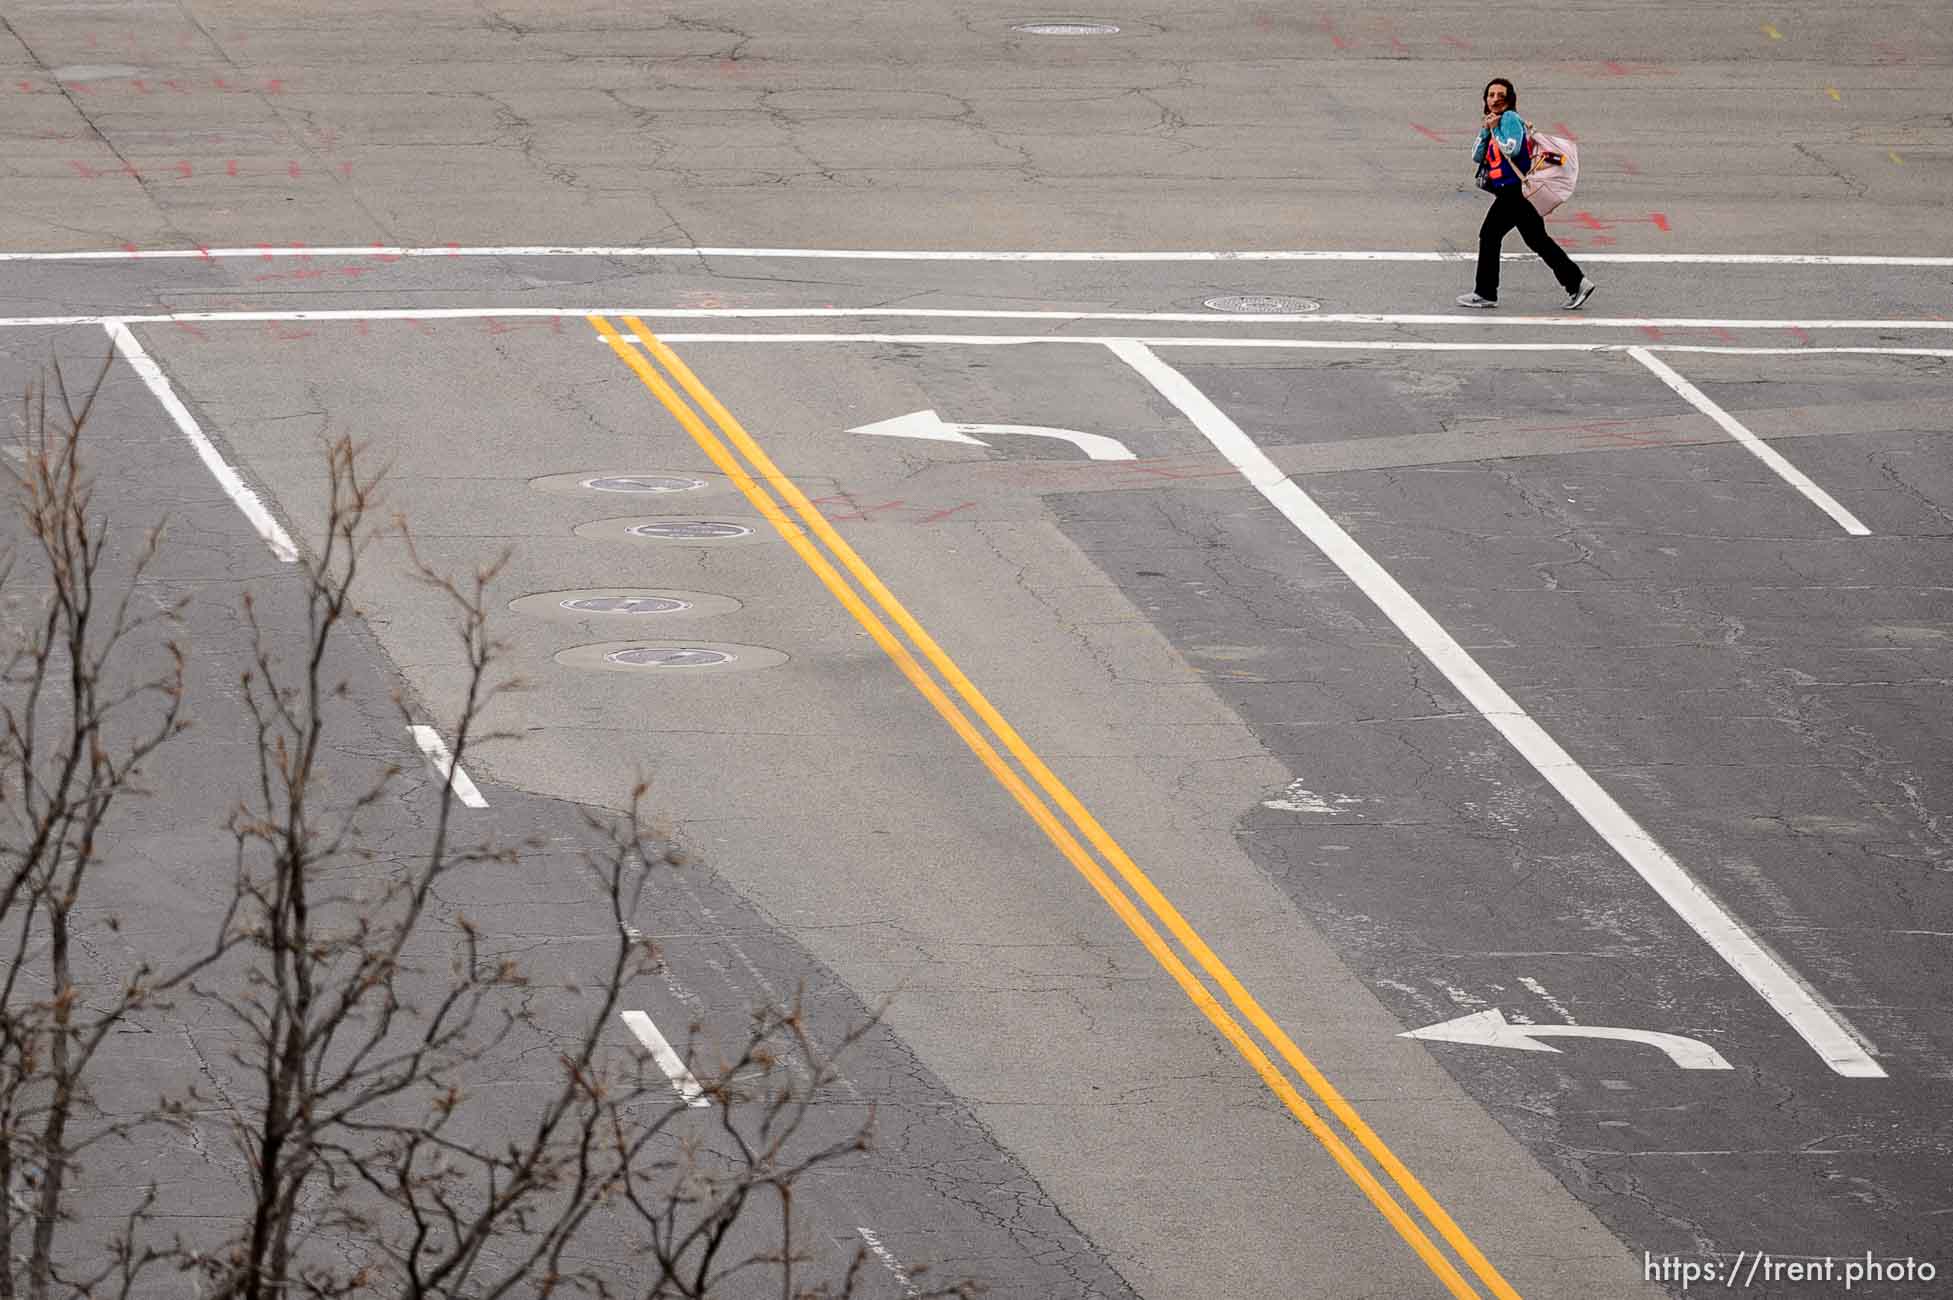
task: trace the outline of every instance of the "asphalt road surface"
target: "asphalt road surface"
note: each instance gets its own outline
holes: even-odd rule
[[[1,0],[6,187],[0,200],[0,381],[111,365],[91,437],[103,506],[128,539],[168,516],[155,594],[187,597],[196,728],[117,831],[114,908],[131,917],[101,971],[196,930],[222,883],[225,815],[254,772],[237,690],[247,589],[275,643],[296,646],[304,611],[290,556],[322,544],[327,440],[361,439],[428,562],[463,575],[507,552],[493,600],[517,691],[491,703],[467,829],[545,846],[444,899],[537,969],[539,1005],[574,1020],[606,920],[571,851],[586,810],[620,808],[640,772],[692,863],[664,874],[643,923],[667,959],[629,1004],[671,1038],[736,1041],[752,1006],[804,991],[818,1032],[881,1016],[816,1112],[819,1134],[878,1116],[875,1148],[815,1179],[799,1208],[829,1268],[869,1247],[863,1294],[901,1296],[967,1277],[1006,1297],[1940,1295],[1953,1269],[1953,463],[1947,380],[1953,349],[1953,17],[1943,5],[1324,8],[1210,4],[1046,14],[982,5],[285,5]],[[362,573],[346,753],[411,766],[412,796],[371,813],[376,841],[411,835],[440,787],[392,702],[441,733],[466,684],[451,616],[390,543]],[[1522,114],[1580,142],[1580,189],[1548,224],[1601,288],[1580,313],[1511,238],[1498,312],[1459,311],[1484,199],[1469,183],[1477,88],[1498,73],[1519,83]],[[184,1220],[221,1220],[244,1167],[217,1145],[140,1154],[87,1189],[93,1216],[160,1178]],[[109,1103],[209,1069],[222,1035],[189,1012],[158,1016],[104,1065]],[[633,1249],[621,1227],[589,1254],[628,1292]]]

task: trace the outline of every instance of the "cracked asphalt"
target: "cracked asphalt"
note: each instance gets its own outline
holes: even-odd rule
[[[1436,1297],[1444,1283],[582,315],[642,313],[1522,1296],[1682,1295],[1655,1260],[1930,1260],[1942,1279],[1851,1294],[1935,1295],[1952,1269],[1953,616],[1947,266],[1591,262],[1602,293],[1569,318],[1537,263],[1507,263],[1502,313],[1456,317],[1470,266],[1455,261],[978,261],[611,253],[461,255],[470,248],[1466,251],[1483,208],[1462,163],[1485,76],[1513,75],[1528,113],[1581,139],[1580,198],[1549,227],[1580,256],[1754,253],[1948,257],[1953,26],[1942,7],[1900,2],[1745,11],[1114,5],[1117,36],[1034,38],[995,5],[368,5],[311,15],[259,0],[126,6],[0,0],[7,172],[0,254],[265,247],[277,256],[0,260],[0,378],[16,389],[50,357],[77,375],[107,355],[100,317],[127,318],[202,430],[306,546],[324,517],[323,440],[351,432],[390,465],[387,491],[429,561],[464,574],[508,548],[499,627],[525,689],[496,699],[469,769],[489,800],[469,831],[540,842],[516,869],[473,874],[440,899],[535,970],[530,1010],[572,1024],[606,936],[575,855],[584,810],[619,807],[639,772],[693,860],[662,875],[650,925],[667,965],[634,999],[673,1040],[735,1041],[753,1004],[803,991],[817,1033],[883,1013],[816,1116],[815,1137],[878,1116],[875,1150],[816,1179],[800,1205],[824,1264],[872,1245],[868,1296],[974,1276],[996,1297]],[[104,978],[197,930],[228,879],[223,819],[251,768],[236,677],[249,652],[242,593],[287,646],[303,619],[295,587],[131,370],[116,366],[97,422],[101,501],[122,530],[170,521],[152,599],[188,598],[196,728],[125,823],[113,861],[122,931],[89,954]],[[1095,339],[1142,338],[1303,490],[1872,1054],[1885,1077],[1842,1077],[1682,918],[1170,397]],[[381,847],[425,825],[435,778],[403,735],[397,697],[424,720],[451,716],[462,684],[451,623],[389,543],[365,570],[337,771],[401,762],[411,791],[370,815]],[[182,1007],[143,1023],[101,1086],[109,1112],[138,1108],[158,1081],[203,1081],[212,1101],[190,1142],[96,1172],[85,1214],[105,1220],[157,1179],[187,1228],[219,1220],[247,1174],[223,1134],[225,1031]],[[1511,1023],[1683,1034],[1733,1067],[1687,1071],[1646,1041],[1556,1037],[1557,1053],[1400,1038],[1404,1031],[1495,1010]],[[1626,349],[1647,347],[1867,525],[1854,537]],[[958,443],[853,432],[923,409],[950,423],[1073,430],[1117,438],[1132,459],[1093,461],[1063,438],[977,430]],[[743,655],[726,670],[591,671],[601,647],[652,640]],[[694,601],[668,616],[566,611],[564,597],[638,592]],[[1202,305],[1221,293],[1307,298],[1292,316],[1238,319]],[[742,524],[743,538],[661,541],[630,529],[675,518]],[[547,1073],[548,1035],[507,1061],[512,1098]],[[588,1255],[628,1285],[632,1252],[621,1222]],[[669,493],[599,491],[598,476],[662,476],[697,486]],[[1726,1288],[1763,1297],[1838,1293],[1768,1276]],[[1465,1295],[1498,1293],[1460,1259]]]

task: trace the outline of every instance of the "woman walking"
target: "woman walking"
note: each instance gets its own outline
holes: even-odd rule
[[[1472,160],[1484,168],[1486,185],[1494,199],[1480,230],[1475,289],[1455,300],[1463,307],[1486,309],[1497,308],[1501,245],[1506,234],[1516,228],[1527,246],[1543,259],[1568,294],[1565,309],[1579,309],[1597,288],[1546,231],[1543,218],[1523,191],[1523,181],[1532,164],[1530,142],[1524,121],[1516,114],[1517,92],[1510,81],[1501,77],[1488,82],[1482,97],[1484,116]]]

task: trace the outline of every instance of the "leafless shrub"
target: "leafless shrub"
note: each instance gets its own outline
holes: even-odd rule
[[[323,534],[300,562],[306,615],[296,637],[244,601],[254,651],[238,683],[256,756],[253,784],[230,816],[232,888],[218,926],[193,958],[162,976],[139,964],[118,988],[86,988],[70,962],[71,927],[116,798],[141,791],[141,767],[186,726],[181,605],[145,606],[136,595],[162,541],[154,532],[110,585],[103,528],[78,453],[94,394],[72,403],[55,372],[53,391],[30,394],[27,457],[15,480],[31,562],[0,569],[0,593],[28,586],[33,614],[7,645],[0,808],[6,818],[0,920],[9,950],[0,1025],[0,1237],[13,1262],[0,1278],[0,1298],[131,1296],[167,1282],[217,1300],[393,1295],[407,1300],[572,1294],[688,1300],[765,1291],[792,1300],[854,1295],[867,1253],[828,1277],[803,1238],[795,1188],[810,1173],[868,1147],[873,1116],[820,1137],[812,1120],[871,1021],[827,1045],[808,1032],[799,1004],[758,1008],[722,1059],[690,1061],[708,1106],[688,1105],[661,1071],[620,1038],[616,1019],[629,990],[661,960],[639,929],[655,900],[654,874],[682,862],[678,849],[646,824],[642,784],[621,819],[589,818],[585,869],[612,936],[576,988],[570,1018],[535,1011],[533,976],[442,892],[469,872],[520,867],[542,846],[462,843],[451,786],[415,803],[398,763],[356,761],[359,701],[347,676],[359,573],[385,529],[378,474],[350,439],[328,447],[329,496]],[[74,1177],[80,1151],[111,1136],[142,1142],[155,1124],[218,1125],[227,1132],[246,1177],[235,1216],[201,1239],[163,1238],[156,1188],[125,1214],[111,1240],[60,1248],[57,1232],[85,1190]],[[111,1121],[91,1110],[85,1076],[114,1027],[175,988],[188,1030],[233,1042],[219,1096],[192,1090],[136,1118]],[[498,562],[457,583],[439,574],[404,541],[419,577],[453,609],[467,671],[462,703],[444,727],[458,765],[478,746],[486,708],[506,688],[488,614]],[[510,1090],[505,1075],[540,1056],[550,1063]],[[407,836],[397,831],[399,798],[418,811]]]
[[[7,467],[18,528],[0,566],[0,591],[8,599],[0,672],[0,936],[6,947],[6,969],[0,983],[0,1237],[9,1265],[0,1275],[0,1297],[44,1297],[109,1288],[126,1293],[144,1258],[120,1241],[93,1275],[63,1277],[58,1244],[80,1155],[112,1137],[128,1137],[143,1120],[107,1120],[95,1112],[89,1070],[115,1028],[220,956],[223,926],[207,952],[165,974],[139,963],[115,986],[91,985],[77,968],[78,918],[106,850],[110,817],[119,800],[142,794],[143,766],[184,730],[184,655],[176,636],[181,606],[147,604],[141,581],[156,559],[163,533],[153,528],[112,580],[109,528],[92,510],[92,486],[80,457],[81,438],[107,370],[77,399],[56,365],[24,395],[17,467]]]

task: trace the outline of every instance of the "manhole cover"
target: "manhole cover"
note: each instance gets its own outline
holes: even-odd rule
[[[645,494],[672,493],[697,490],[708,486],[703,480],[673,476],[643,475],[639,476],[604,476],[585,479],[581,486],[602,492]]]
[[[1302,297],[1265,294],[1220,295],[1204,300],[1203,305],[1210,310],[1231,313],[1264,314],[1284,314],[1313,312],[1320,309],[1320,302]]]
[[[509,610],[528,617],[580,624],[587,628],[606,625],[617,629],[630,620],[642,625],[704,618],[736,612],[742,607],[740,601],[715,593],[665,588],[584,588],[531,593],[509,601]],[[608,644],[610,650],[645,644],[644,633],[638,632],[634,641]],[[687,644],[699,644],[688,637]]]
[[[1050,36],[1116,35],[1121,29],[1113,23],[1085,21],[1054,21],[1035,21],[1012,24],[1011,30],[1027,34]]]
[[[643,640],[609,641],[566,648],[553,655],[554,662],[572,668],[620,673],[640,673],[644,670],[689,669],[707,675],[762,670],[788,663],[788,655],[772,647],[701,640]]]
[[[612,596],[598,596],[562,600],[560,604],[563,609],[582,612],[641,614],[652,614],[682,611],[692,607],[689,602],[670,598],[645,596],[620,597]]]
[[[638,667],[661,668],[705,667],[733,662],[735,656],[724,651],[699,647],[635,647],[608,653],[604,656],[609,663]]]
[[[628,530],[631,535],[662,540],[694,541],[699,540],[723,540],[749,536],[755,532],[751,527],[724,521],[698,520],[666,521],[635,525]]]

